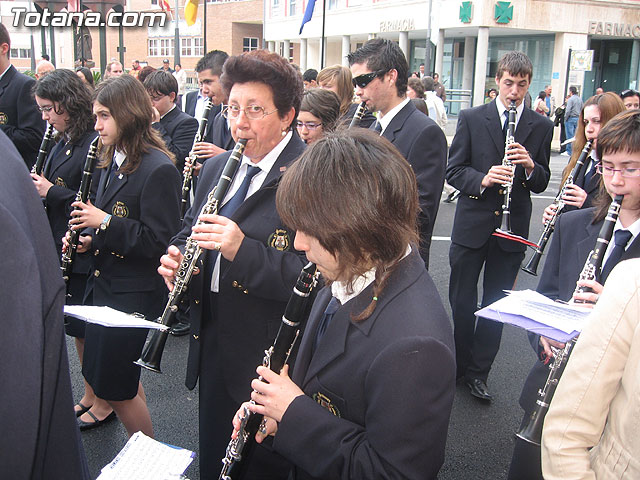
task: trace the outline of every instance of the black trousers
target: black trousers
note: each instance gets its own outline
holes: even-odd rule
[[[464,377],[469,380],[478,378],[486,382],[493,362],[499,349],[502,332],[502,323],[475,317],[478,301],[478,281],[484,265],[482,305],[483,307],[504,296],[503,290],[513,288],[521,262],[524,257],[524,252],[506,252],[500,248],[497,237],[491,236],[482,247],[475,249],[452,243],[449,254],[451,272],[449,288],[449,298],[453,313],[457,369],[457,378]]]

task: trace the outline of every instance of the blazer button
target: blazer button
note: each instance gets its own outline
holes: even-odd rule
[[[98,277],[100,276],[100,272],[99,270],[95,270],[94,273],[94,277]]]
[[[194,302],[195,304],[199,304],[201,302],[197,299],[195,299]]]
[[[504,191],[503,189],[499,189],[498,193],[500,194],[498,195],[504,195]]]
[[[248,294],[248,290],[246,288],[243,292],[244,294]]]
[[[237,281],[234,280],[232,283],[232,285],[234,288],[238,288],[239,285]]]
[[[95,256],[98,256],[100,252],[99,249],[96,249],[94,253]]]
[[[497,210],[493,212],[495,213],[494,214],[497,216],[499,216],[501,212]]]
[[[196,341],[197,340],[199,339],[199,336],[194,334],[193,337]]]

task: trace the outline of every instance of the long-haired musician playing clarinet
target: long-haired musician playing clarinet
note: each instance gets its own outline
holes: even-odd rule
[[[72,203],[80,186],[83,168],[90,145],[97,135],[94,129],[91,92],[72,70],[58,69],[38,80],[34,88],[35,98],[43,118],[58,131],[57,142],[52,148],[44,164],[42,175],[31,174],[35,187],[45,203],[48,217],[58,254],[62,252],[62,239],[68,228]],[[67,287],[67,304],[82,304],[87,280],[92,261],[87,254],[76,255]],[[95,414],[109,414],[111,409],[106,402],[96,397],[90,385],[85,381],[83,395],[74,408],[76,415],[80,416],[88,410]],[[85,322],[71,317],[65,317],[65,332],[75,338],[76,349],[82,363],[84,350]],[[92,181],[91,190],[95,195],[98,182]]]
[[[559,218],[537,290],[550,298],[565,301],[575,298],[587,302],[586,306],[593,305],[598,300],[602,287],[615,264],[625,259],[640,257],[640,242],[637,237],[640,232],[640,164],[637,159],[640,151],[640,111],[630,112],[623,111],[608,122],[598,135],[597,154],[601,161],[598,171],[600,179],[600,194],[594,207],[567,212]],[[594,246],[612,199],[617,195],[624,195],[610,243],[604,254],[602,271],[597,273],[597,281],[581,281],[577,283],[590,288],[594,292],[573,295],[582,267]],[[535,403],[538,389],[544,385],[549,371],[545,361],[553,355],[551,345],[560,349],[563,345],[543,337],[530,335],[530,340],[541,361],[537,361],[526,380],[520,399],[520,404],[525,412],[523,424],[529,419]],[[509,473],[509,479],[542,479],[540,463],[540,448],[517,439]]]
[[[454,323],[456,348],[457,377],[464,380],[471,390],[472,395],[488,403],[492,398],[487,386],[487,379],[494,359],[499,349],[503,324],[480,318],[476,319],[474,314],[478,306],[478,279],[484,265],[484,272],[482,305],[486,306],[503,296],[503,290],[513,287],[526,247],[518,242],[493,236],[494,230],[501,225],[504,184],[511,181],[511,168],[501,165],[504,155],[508,113],[511,100],[516,104],[516,118],[515,141],[508,149],[509,158],[515,167],[511,200],[511,231],[520,236],[527,238],[531,211],[530,192],[540,193],[546,189],[550,177],[549,160],[553,125],[549,120],[524,107],[523,100],[531,82],[533,67],[529,58],[521,52],[510,52],[503,56],[497,66],[496,80],[500,95],[490,103],[461,111],[455,136],[451,145],[446,176],[448,183],[460,191],[453,227],[449,259],[451,270],[449,293]]]
[[[306,147],[295,130],[303,88],[301,76],[287,61],[277,54],[259,50],[227,59],[221,79],[229,104],[225,111],[235,140],[248,139],[241,164],[216,215],[202,215],[203,224],[192,229],[209,194],[218,183],[230,152],[206,161],[200,174],[192,207],[187,211],[182,230],[173,240],[166,255],[162,257],[160,271],[170,289],[182,256],[181,250],[190,234],[205,251],[203,264],[189,285],[191,330],[186,385],[192,390],[199,379],[200,479],[218,478],[229,439],[229,421],[241,403],[249,397],[251,380],[266,348],[273,342],[293,286],[305,261],[304,256],[293,248],[293,233],[280,219],[275,208],[275,197],[280,176]],[[285,479],[289,468],[286,462],[261,447],[253,450],[255,470],[247,473],[247,478]]]
[[[253,380],[250,409],[269,418],[264,429],[255,439],[262,442],[266,435],[275,435],[272,448],[294,463],[293,479],[435,479],[444,460],[444,450],[455,385],[452,329],[438,293],[419,254],[417,222],[418,198],[415,176],[409,164],[387,140],[364,128],[338,131],[318,141],[285,173],[278,192],[277,207],[285,222],[296,230],[295,244],[317,267],[328,286],[320,291],[312,308],[291,378],[287,368],[280,374],[260,366],[257,371],[268,383]],[[233,420],[236,429],[240,426],[237,415]]]
[[[142,84],[132,76],[125,75],[101,82],[94,94],[93,111],[96,117],[95,127],[101,138],[102,148],[97,194],[94,202],[74,202],[71,223],[78,229],[84,229],[77,252],[92,250],[93,269],[87,284],[86,300],[95,305],[105,305],[129,313],[141,313],[148,319],[155,319],[161,314],[166,295],[162,282],[156,275],[157,259],[166,248],[172,235],[179,229],[179,202],[180,176],[161,137],[151,126],[153,114],[151,101]],[[145,329],[127,328],[109,328],[89,323],[86,329],[83,375],[98,396],[107,400],[131,436],[138,430],[152,437],[153,430],[140,377],[140,367],[132,363],[140,357],[147,333]],[[79,417],[81,429],[97,425],[114,416],[103,416],[97,412]]]

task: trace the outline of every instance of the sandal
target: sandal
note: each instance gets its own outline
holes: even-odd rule
[[[75,405],[80,407],[80,410],[75,410],[75,406],[74,405],[74,410],[76,417],[79,417],[88,411],[91,407],[92,406],[86,406],[84,405],[80,402],[79,402]]]

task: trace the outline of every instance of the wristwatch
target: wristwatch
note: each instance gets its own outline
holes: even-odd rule
[[[111,214],[107,214],[104,218],[99,227],[100,231],[106,231],[110,223],[112,216]]]

